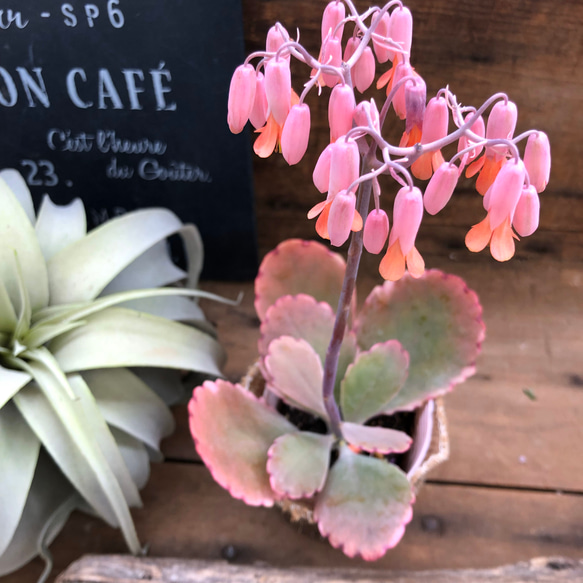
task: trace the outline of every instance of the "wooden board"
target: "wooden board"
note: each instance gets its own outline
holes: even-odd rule
[[[264,583],[317,583],[355,582],[360,583],[384,582],[397,583],[522,583],[526,582],[553,583],[560,581],[578,582],[583,581],[583,562],[561,558],[539,558],[513,565],[483,570],[452,570],[412,572],[402,571],[382,573],[363,570],[315,569],[275,569],[261,566],[253,567],[234,566],[221,562],[190,560],[136,558],[124,556],[100,556],[85,556],[71,566],[59,578],[57,583],[135,583],[145,579],[161,583],[209,583],[222,581],[232,583],[255,583],[259,579]]]
[[[535,557],[560,555],[569,558],[580,558],[583,547],[583,495],[515,491],[489,488],[428,484],[421,490],[414,508],[414,516],[401,543],[375,564],[348,558],[319,537],[313,527],[290,524],[278,509],[250,507],[234,499],[214,482],[205,467],[195,464],[167,463],[153,466],[151,478],[143,493],[144,509],[133,511],[141,543],[147,545],[151,557],[171,557],[219,560],[228,554],[236,564],[265,564],[281,568],[308,567],[366,568],[380,571],[467,568],[490,568]],[[55,559],[55,574],[65,569],[72,561],[89,552],[124,553],[125,549],[121,535],[97,519],[75,513],[51,548]],[[3,579],[3,583],[35,581],[41,570],[40,560],[36,560],[27,567]]]
[[[463,104],[480,105],[488,96],[503,90],[517,103],[519,113],[518,132],[533,128],[544,130],[549,135],[553,154],[551,179],[543,200],[541,223],[542,230],[533,246],[554,257],[581,260],[583,256],[583,240],[580,217],[583,212],[583,165],[579,163],[583,152],[580,137],[583,133],[583,118],[580,114],[580,97],[583,92],[583,71],[578,64],[583,58],[583,47],[578,23],[583,20],[583,4],[575,0],[567,0],[555,6],[541,0],[529,2],[488,0],[479,3],[462,0],[413,0],[408,2],[414,17],[414,34],[412,64],[427,82],[429,97],[447,83]],[[268,160],[254,159],[259,246],[265,252],[282,239],[297,236],[314,238],[314,227],[305,218],[306,212],[322,198],[312,183],[311,176],[317,157],[329,141],[326,108],[328,88],[320,100],[312,94],[307,100],[312,110],[312,129],[308,153],[299,165],[290,168],[280,155],[271,156]],[[300,28],[302,41],[316,57],[319,51],[321,14],[326,1],[243,0],[247,52],[264,49],[266,31],[277,21],[281,21],[293,35]],[[465,201],[457,202],[429,222],[436,229],[422,252],[432,249],[445,257],[451,250],[446,243],[453,240],[461,248],[465,231],[482,217],[478,198],[468,197],[471,213]],[[389,209],[396,190],[394,183],[388,180],[383,183],[383,205]],[[386,134],[397,142],[403,130],[403,123],[393,122]],[[305,71],[298,67],[295,88],[300,89]],[[552,237],[553,233],[571,233],[563,247],[563,237]],[[473,188],[471,180],[461,184],[461,191]],[[379,102],[384,93],[373,91],[371,95]],[[357,2],[357,8],[364,9],[369,5],[365,2]],[[463,229],[451,230],[452,221]],[[457,34],[443,34],[455,30]]]

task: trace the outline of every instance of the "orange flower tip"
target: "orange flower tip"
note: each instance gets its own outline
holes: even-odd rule
[[[466,247],[473,252],[481,252],[488,244],[492,236],[492,232],[490,228],[488,215],[483,221],[473,226],[467,234],[465,240]]]
[[[510,225],[510,219],[507,219],[493,231],[493,232],[490,244],[490,250],[493,258],[500,262],[504,262],[509,260],[514,256],[515,250],[515,244],[514,242],[515,236]]]
[[[484,165],[485,161],[485,154],[477,159],[468,166],[466,170],[466,177],[471,178],[481,170]]]
[[[402,278],[405,272],[406,264],[405,258],[402,254],[398,240],[388,247],[387,252],[381,261],[379,267],[380,274],[385,280],[392,281],[397,281]]]
[[[406,261],[407,269],[411,276],[416,279],[420,278],[423,274],[425,270],[425,263],[421,255],[417,249],[413,247],[406,257]]]
[[[363,226],[363,221],[362,217],[356,209],[355,212],[353,220],[351,227],[351,231],[356,232],[358,232],[362,230]]]
[[[318,203],[308,212],[307,219],[312,219],[319,215],[321,213],[328,202],[329,201],[322,201]]]

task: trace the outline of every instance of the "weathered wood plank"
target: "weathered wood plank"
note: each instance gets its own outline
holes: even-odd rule
[[[469,568],[490,568],[536,557],[560,555],[570,558],[580,558],[583,545],[583,496],[575,495],[427,484],[422,488],[414,508],[414,516],[401,543],[375,564],[348,558],[319,537],[313,529],[290,524],[278,509],[250,507],[234,499],[214,482],[205,467],[195,464],[166,463],[153,466],[151,479],[143,492],[144,508],[133,512],[141,541],[148,546],[150,556],[191,558],[215,560],[230,556],[235,564],[267,564],[279,568],[308,567],[368,568],[379,571]],[[121,535],[97,519],[75,513],[51,548],[55,558],[55,575],[74,560],[87,553],[126,553]],[[42,568],[38,560],[21,571],[3,579],[3,583],[35,581]]]
[[[452,570],[411,572],[395,571],[380,573],[363,570],[313,569],[275,569],[263,566],[249,567],[230,565],[224,562],[215,562],[192,560],[136,558],[127,556],[110,556],[99,555],[84,557],[70,566],[58,579],[56,583],[137,583],[146,579],[160,583],[256,583],[259,579],[263,583],[329,583],[342,582],[371,583],[376,582],[409,583],[555,583],[560,581],[583,582],[583,562],[559,557],[539,558],[513,565],[483,570]]]

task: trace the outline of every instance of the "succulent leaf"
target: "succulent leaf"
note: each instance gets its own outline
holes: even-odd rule
[[[136,375],[127,369],[122,368],[83,371],[82,376],[89,387],[95,399],[100,412],[107,423],[119,429],[144,443],[154,451],[158,451],[161,439],[171,433],[174,428],[174,420],[172,415],[161,399]],[[124,391],[119,391],[122,386]]]
[[[2,169],[0,172],[0,177],[7,185],[27,216],[31,224],[34,225],[35,221],[35,213],[34,206],[31,194],[27,184],[22,175],[16,169]]]
[[[314,241],[305,241],[297,239],[291,239],[283,242],[266,255],[260,267],[258,276],[255,281],[255,308],[259,318],[263,320],[269,307],[279,298],[286,295],[296,295],[302,293],[312,296],[318,301],[325,301],[334,308],[336,307],[342,286],[345,269],[345,263],[341,256],[331,252],[323,245]]]
[[[340,447],[339,458],[330,470],[326,485],[317,498],[314,513],[321,534],[326,537],[335,548],[340,548],[349,558],[359,555],[366,560],[376,560],[399,542],[412,515],[412,505],[414,498],[409,482],[403,472],[396,466],[373,457],[359,455],[351,451],[349,447],[344,445]]]
[[[481,317],[482,311],[476,294],[468,288],[461,278],[430,269],[418,280],[407,275],[398,282],[388,282],[375,288],[367,299],[355,325],[359,346],[365,350],[377,343],[392,338],[397,339],[409,353],[410,360],[408,377],[403,388],[387,406],[387,411],[411,410],[426,400],[445,393],[474,373],[476,359],[484,337],[484,325]]]
[[[267,471],[270,476],[270,482],[272,489],[280,495],[293,499],[298,499],[312,496],[324,487],[330,461],[330,453],[334,440],[334,436],[330,434],[326,435],[299,431],[294,433],[289,433],[277,438],[273,443],[268,452]]]
[[[297,428],[240,385],[235,385],[218,379],[215,383],[209,380],[195,390],[189,405],[190,427],[199,454],[211,472],[214,479],[234,497],[243,500],[250,505],[272,506],[276,496],[271,487],[266,469],[268,451],[275,439],[287,433],[295,432]]]
[[[405,382],[408,374],[409,359],[407,353],[399,342],[395,340],[389,340],[375,345],[369,350],[359,353],[354,363],[348,367],[345,377],[341,384],[341,395],[340,404],[344,419],[356,423],[362,423],[374,416],[380,414],[399,391]]]
[[[323,377],[323,367],[318,355],[306,340],[283,336],[271,342],[265,361],[265,368],[268,376],[267,381],[270,390],[289,404],[323,418],[328,418],[324,403],[321,389]]]
[[[216,340],[194,328],[131,310],[120,308],[110,308],[86,318],[86,326],[76,329],[57,338],[50,343],[50,349],[63,371],[70,372],[101,368],[140,366],[147,366],[194,370],[217,376],[221,375],[220,368],[224,362],[224,352]]]
[[[31,380],[31,376],[27,373],[15,370],[8,369],[4,367],[0,366],[0,411],[10,400],[15,394]]]
[[[392,429],[381,427],[374,427],[348,422],[342,422],[341,427],[342,433],[347,442],[356,447],[370,453],[376,453],[385,455],[391,453],[401,453],[407,451],[412,443],[412,438],[404,432]]]
[[[147,209],[129,213],[108,221],[90,232],[81,240],[62,249],[47,262],[51,300],[52,305],[79,302],[94,299],[127,266],[155,244],[180,230],[183,225],[175,214],[165,209]]]
[[[0,555],[0,577],[20,568],[38,554],[40,542],[45,547],[53,540],[63,527],[70,514],[75,508],[79,497],[65,477],[61,473],[46,453],[41,452],[25,507],[18,526],[10,543],[4,553]],[[41,536],[47,527],[46,537]]]
[[[49,260],[54,255],[69,245],[73,244],[80,240],[86,235],[87,229],[85,210],[81,199],[77,198],[67,205],[57,205],[52,202],[49,196],[44,195],[36,221],[35,228],[37,237],[45,260]]]
[[[15,270],[15,256],[20,266],[24,289],[26,289],[32,309],[40,309],[48,304],[49,294],[47,272],[46,265],[31,222],[23,208],[15,197],[5,181],[0,179],[0,235],[0,280],[4,283],[12,304],[17,310],[21,304],[19,287]]]
[[[12,402],[0,408],[0,474],[2,481],[2,486],[0,490],[0,557],[8,546],[20,521],[34,474],[40,450],[40,442],[38,438],[31,430]]]

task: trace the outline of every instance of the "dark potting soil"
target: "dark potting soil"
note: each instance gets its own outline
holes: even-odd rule
[[[304,411],[295,408],[279,400],[277,407],[278,412],[285,417],[301,431],[307,431],[320,434],[325,434],[328,432],[326,424],[321,418],[312,415]],[[415,412],[398,412],[390,415],[379,415],[367,421],[365,425],[373,427],[380,427],[402,431],[413,437],[415,425]],[[407,453],[402,454],[391,454],[384,456],[388,461],[395,464],[403,469]],[[333,452],[331,462],[333,464],[337,457],[336,452]],[[361,455],[369,455],[364,451]]]

